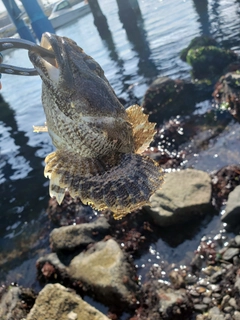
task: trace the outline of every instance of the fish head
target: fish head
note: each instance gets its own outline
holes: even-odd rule
[[[119,101],[115,93],[104,74],[103,70],[99,64],[71,39],[44,32],[41,42],[42,47],[53,52],[55,57],[54,58],[42,57],[40,52],[29,51],[29,57],[31,61],[41,78],[43,83],[43,104],[47,105],[50,101],[54,102],[57,111],[58,109],[68,115],[77,116],[81,115],[88,116],[120,116],[125,117],[125,112],[124,108]]]

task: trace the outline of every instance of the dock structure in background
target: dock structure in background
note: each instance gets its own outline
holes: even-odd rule
[[[35,39],[31,31],[27,26],[22,18],[22,13],[20,9],[18,7],[14,0],[2,0],[3,3],[13,23],[16,27],[17,31],[21,38],[34,42],[35,42]]]
[[[91,9],[94,19],[94,23],[97,28],[99,33],[102,38],[105,38],[109,36],[110,35],[110,31],[108,25],[107,20],[104,14],[103,14],[98,2],[98,0],[88,0],[88,3]]]
[[[44,32],[56,33],[51,23],[48,19],[44,13],[37,0],[21,0],[23,6],[29,18],[33,32],[30,29],[25,23],[23,19],[22,20],[23,12],[19,8],[14,0],[2,0],[5,7],[13,23],[16,27],[17,31],[21,38],[34,42],[36,42],[35,35],[38,40],[41,40],[41,37]]]
[[[31,25],[34,32],[39,41],[40,39],[41,41],[42,34],[45,32],[55,33],[55,31],[51,23],[48,19],[44,13],[37,0],[21,0],[22,3],[31,22]]]

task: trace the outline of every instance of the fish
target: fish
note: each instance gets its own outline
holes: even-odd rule
[[[143,113],[141,106],[135,105],[125,108],[121,103],[106,77],[103,70],[99,64],[71,39],[48,33],[43,33],[40,45],[44,48],[53,52],[54,57],[42,57],[39,52],[29,50],[29,58],[42,80],[42,102],[46,118],[47,130],[56,149],[45,158],[44,176],[50,179],[49,192],[51,197],[55,197],[60,205],[67,190],[72,197],[79,197],[83,204],[90,205],[96,210],[102,211],[107,209],[112,211],[114,219],[121,219],[129,213],[149,203],[149,198],[163,183],[164,172],[155,161],[142,154],[153,139],[155,132],[155,123],[149,123],[147,115]],[[41,131],[38,127],[37,131]]]

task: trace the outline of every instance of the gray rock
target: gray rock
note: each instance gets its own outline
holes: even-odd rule
[[[214,306],[216,307],[211,308],[208,312],[209,316],[212,317],[214,315],[220,315],[221,313],[218,307]]]
[[[50,235],[50,240],[51,246],[53,251],[64,250],[72,250],[80,246],[86,246],[89,244],[103,239],[106,234],[108,234],[110,226],[107,221],[104,217],[101,217],[94,222],[75,225],[66,226],[57,228],[52,231]]]
[[[240,265],[240,257],[238,256],[234,256],[233,259],[233,265],[236,266]]]
[[[209,284],[208,287],[208,289],[215,293],[218,292],[222,291],[221,290],[221,289],[220,285],[216,284]]]
[[[240,248],[228,248],[224,253],[222,257],[223,259],[229,261],[227,260],[231,260],[234,256],[238,255],[240,250],[238,249]]]
[[[3,320],[23,320],[26,316],[28,312],[29,308],[31,308],[34,303],[36,296],[36,295],[31,289],[19,287],[13,287],[9,286],[6,291],[7,292],[1,292],[0,305],[0,319]]]
[[[169,288],[161,288],[157,291],[157,295],[159,298],[159,310],[162,316],[165,317],[172,313],[172,310],[181,306],[182,305],[188,306],[189,304],[187,295],[185,289],[173,290],[175,289]],[[179,313],[180,315],[180,311],[179,309]],[[170,319],[169,316],[168,319]]]
[[[238,306],[235,298],[231,298],[229,301],[229,305],[233,307],[235,310],[239,310],[239,307]]]
[[[240,293],[240,275],[237,273],[234,285],[235,289],[237,289],[239,295]]]
[[[222,276],[225,272],[225,270],[220,270],[216,272],[212,275],[211,276],[209,279],[211,283],[215,283],[221,280],[222,278]]]
[[[73,291],[66,288],[59,284],[47,284],[44,288],[39,294],[33,307],[25,320],[45,320],[47,319],[56,320],[110,320],[99,311],[84,301]]]
[[[218,315],[214,315],[210,318],[208,319],[213,320],[225,320],[225,316],[222,314]]]
[[[210,304],[212,301],[212,299],[208,297],[204,297],[203,299],[203,303],[206,304]]]
[[[235,224],[238,222],[240,222],[240,204],[239,200],[240,194],[240,186],[237,186],[229,195],[227,200],[225,212],[221,218],[222,221],[229,224]]]
[[[240,312],[239,311],[235,311],[233,317],[234,320],[240,320]]]
[[[194,310],[200,312],[198,311],[202,312],[205,312],[206,311],[208,306],[205,304],[195,304],[194,306]]]
[[[235,236],[235,240],[234,238],[236,245],[240,247],[240,235]]]
[[[81,281],[89,290],[93,291],[95,296],[101,301],[106,304],[116,303],[134,304],[136,301],[135,295],[138,288],[137,284],[132,280],[135,276],[135,273],[130,265],[126,260],[125,256],[119,245],[112,238],[107,241],[98,242],[88,250],[81,253],[72,260],[67,271],[72,279]]]
[[[211,308],[208,312],[208,319],[213,320],[223,320],[225,319],[223,314],[220,311],[218,307],[215,307]]]
[[[226,307],[222,310],[226,313],[231,313],[231,312],[233,309],[233,307],[229,306]]]
[[[212,208],[211,201],[212,190],[210,177],[206,172],[190,169],[185,169],[187,170],[178,171],[166,174],[164,183],[161,189],[156,191],[157,192],[151,196],[150,203],[151,207],[146,206],[145,208],[152,216],[157,224],[161,226],[166,226],[187,221],[195,216],[194,214],[205,214],[209,212],[208,208]]]
[[[20,298],[21,291],[19,287],[10,287],[9,289],[4,295],[1,299],[0,308],[0,319],[5,320],[11,320],[12,318],[13,313],[17,306],[18,300],[19,302]]]
[[[209,305],[212,301],[213,300],[209,297],[204,297],[202,301],[204,303],[202,304],[206,304]]]
[[[231,297],[229,295],[225,295],[222,300],[221,305],[221,307],[222,309],[227,306],[229,301]]]

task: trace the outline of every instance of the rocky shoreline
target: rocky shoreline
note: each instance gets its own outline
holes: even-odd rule
[[[137,275],[134,258],[156,238],[158,228],[187,224],[193,219],[203,219],[205,215],[211,215],[217,213],[213,203],[213,181],[216,187],[217,174],[211,176],[199,170],[188,169],[166,173],[166,182],[160,191],[152,197],[152,208],[147,207],[137,211],[119,221],[113,219],[110,212],[105,211],[93,221],[81,223],[79,217],[86,208],[80,204],[78,200],[71,199],[71,210],[72,214],[67,226],[64,217],[67,207],[57,205],[54,199],[50,199],[49,216],[56,223],[56,215],[60,218],[58,227],[52,230],[49,237],[51,252],[36,261],[37,277],[43,288],[38,295],[30,289],[15,286],[1,287],[0,319],[29,320],[58,319],[144,319],[195,319],[199,320],[218,319],[240,319],[240,235],[227,240],[223,232],[213,238],[203,237],[189,266],[176,266],[153,264],[143,284]],[[229,194],[225,212],[222,216],[222,221],[236,214],[239,205],[234,202],[239,186]],[[85,296],[89,296],[107,307],[107,314],[103,314],[84,300]],[[177,198],[172,187],[180,180],[187,182],[177,192]],[[67,194],[64,201],[69,203],[70,198]],[[166,199],[171,204],[166,206]],[[162,206],[166,210],[159,210]],[[72,221],[79,221],[78,225]]]
[[[188,117],[182,112],[192,110],[199,99],[213,91],[216,80],[224,70],[215,65],[213,69],[209,68],[210,79],[201,79],[196,83],[187,84],[181,80],[172,80],[165,77],[155,81],[145,94],[142,106],[153,121],[166,117],[181,115],[187,118],[172,118],[164,123],[158,123],[157,135],[149,150],[145,152],[162,166],[165,171],[165,183],[151,198],[150,205],[131,213],[119,221],[114,220],[110,211],[96,213],[89,207],[82,205],[80,199],[72,199],[67,193],[60,207],[54,199],[50,199],[47,214],[54,227],[49,236],[49,253],[36,261],[37,279],[43,288],[38,294],[31,289],[20,287],[15,284],[2,286],[0,290],[0,320],[7,320],[77,320],[117,319],[140,320],[176,319],[203,320],[240,320],[240,240],[238,223],[240,215],[239,197],[240,193],[240,168],[238,164],[225,167],[211,174],[198,170],[184,168],[184,161],[186,154],[180,147],[194,136],[193,146],[202,148],[231,121],[227,116],[212,128],[211,119],[217,116],[211,110],[208,114],[208,123],[205,118]],[[139,275],[134,260],[139,257],[166,232],[177,244],[183,236],[183,230],[194,233],[194,226],[198,227],[204,219],[210,219],[219,214],[224,228],[213,237],[204,236],[195,251],[191,263],[187,265],[172,265],[166,261],[159,263],[153,263],[143,281]],[[202,62],[217,54],[230,63],[237,63],[230,67],[224,64],[224,68],[228,68],[226,77],[222,77],[215,88],[214,97],[218,102],[226,107],[222,112],[230,112],[237,121],[239,110],[239,77],[235,67],[239,70],[239,58],[231,51],[217,48],[216,42],[201,38],[199,43],[193,42],[182,54],[182,59],[192,65],[194,76],[202,67]],[[106,311],[102,312],[93,307],[86,297],[104,306]],[[205,136],[195,137],[195,127],[204,128]],[[226,235],[224,227],[234,232]],[[203,96],[199,98],[200,93],[206,86]],[[208,124],[211,128],[211,132],[206,130]],[[198,56],[204,53],[204,58]],[[183,130],[189,134],[183,135]],[[229,99],[229,91],[232,95]],[[234,90],[229,87],[234,86]]]

